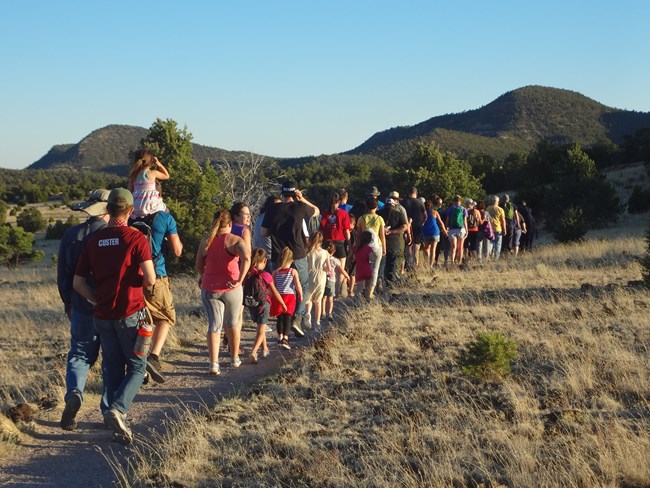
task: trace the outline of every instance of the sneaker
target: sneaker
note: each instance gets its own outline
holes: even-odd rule
[[[60,425],[62,429],[70,431],[75,430],[77,423],[75,419],[76,415],[81,407],[82,401],[81,395],[77,391],[73,391],[65,401],[65,405],[60,422]]]
[[[151,377],[149,373],[145,371],[145,372],[142,385],[147,385],[150,381]]]
[[[115,435],[114,437],[116,441],[125,444],[130,444],[132,441],[132,434],[131,430],[127,425],[125,415],[116,409],[112,409],[105,412],[104,417],[107,424],[113,431]]]
[[[253,364],[257,364],[258,362],[258,357],[256,352],[251,352],[249,356],[250,363]]]
[[[153,380],[158,383],[165,383],[165,378],[162,373],[162,370],[159,359],[156,357],[149,356],[147,359],[146,371],[150,374]]]
[[[300,325],[301,320],[302,322],[302,317],[294,316],[292,322],[291,328],[294,332],[295,336],[300,338],[305,336],[303,335],[305,335]]]
[[[209,374],[212,375],[220,375],[220,370],[219,363],[217,362],[211,362],[209,368]]]
[[[327,316],[325,317],[327,321],[332,322],[334,321],[333,315],[331,314],[327,314],[329,315],[325,315]]]
[[[274,332],[274,329],[272,328],[268,325],[266,325],[265,333],[266,331],[266,333],[270,333]]]
[[[279,343],[279,347],[286,350],[291,350],[291,348],[287,339],[282,339]]]
[[[307,330],[311,329],[310,317],[307,315],[304,315],[300,324],[300,325],[304,331],[306,328]]]
[[[263,351],[262,356],[264,358],[266,358],[270,356],[270,351],[267,349]]]
[[[239,368],[241,364],[241,361],[239,357],[237,356],[233,358],[231,358],[231,366],[235,368]]]

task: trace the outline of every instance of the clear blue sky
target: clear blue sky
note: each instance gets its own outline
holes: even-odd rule
[[[239,0],[171,1],[3,0],[0,4],[0,168],[24,168],[44,155],[55,144],[77,142],[94,130],[113,123],[150,127],[157,117],[173,119],[187,127],[199,144],[281,157],[328,154],[355,148],[376,132],[396,126],[412,125],[434,116],[479,108],[506,92],[530,84],[574,90],[611,107],[650,112],[650,2],[643,0],[540,1],[428,0],[418,1],[350,0],[309,1]]]

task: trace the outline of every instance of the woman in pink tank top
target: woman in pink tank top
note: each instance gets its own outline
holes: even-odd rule
[[[201,298],[207,314],[209,325],[207,335],[207,341],[210,360],[209,374],[221,374],[218,362],[220,333],[223,326],[227,337],[231,354],[231,366],[238,367],[241,363],[239,358],[240,328],[239,316],[243,302],[243,292],[242,285],[250,265],[251,255],[250,250],[242,238],[231,234],[232,222],[229,212],[224,210],[217,212],[211,233],[201,241],[196,258],[196,269],[201,275]]]

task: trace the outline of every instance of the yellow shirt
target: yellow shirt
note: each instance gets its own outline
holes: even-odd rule
[[[380,232],[383,232],[385,224],[384,220],[380,215],[367,213],[360,217],[358,221],[358,225],[361,231],[372,229],[376,233],[378,237],[380,236]],[[382,243],[381,238],[379,238],[379,244],[381,247]]]
[[[486,210],[490,216],[490,221],[494,232],[498,233],[502,232],[502,219],[505,219],[505,213],[503,209],[499,206],[491,205],[486,208]]]

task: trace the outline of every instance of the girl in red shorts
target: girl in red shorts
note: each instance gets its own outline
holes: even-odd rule
[[[296,303],[302,300],[302,289],[297,271],[291,267],[293,260],[293,252],[287,247],[285,247],[279,260],[279,267],[272,274],[275,286],[285,304],[286,308],[283,308],[280,302],[272,299],[271,310],[270,316],[277,318],[278,347],[287,350],[291,349],[288,340],[293,316],[295,312]]]

